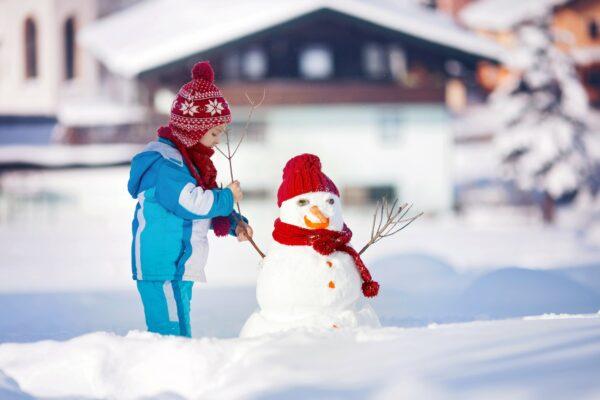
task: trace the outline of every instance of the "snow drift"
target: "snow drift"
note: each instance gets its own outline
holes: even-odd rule
[[[186,339],[133,332],[124,337],[106,333],[93,333],[64,342],[46,341],[28,344],[0,344],[0,369],[7,375],[0,375],[0,393],[3,399],[29,399],[29,395],[46,398],[173,399],[277,399],[287,398],[368,399],[427,398],[461,399],[489,398],[566,398],[591,399],[600,396],[597,377],[600,372],[600,314],[590,315],[564,316],[458,324],[405,329],[398,328],[342,330],[327,334],[299,331],[248,339]]]

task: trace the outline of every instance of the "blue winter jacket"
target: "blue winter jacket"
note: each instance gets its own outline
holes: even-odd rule
[[[237,220],[232,214],[234,201],[233,195],[230,189],[204,190],[196,185],[195,181],[176,147],[167,139],[160,138],[148,144],[144,150],[135,156],[132,160],[128,190],[132,197],[138,199],[132,225],[133,236],[132,247],[132,275],[134,280],[171,280],[206,281],[204,270],[208,254],[207,232],[211,226],[211,218],[218,216],[228,216],[232,222],[231,234],[234,234]]]

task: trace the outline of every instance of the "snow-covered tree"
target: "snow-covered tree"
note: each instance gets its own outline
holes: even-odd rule
[[[515,28],[516,46],[508,63],[510,68],[519,72],[518,77],[497,89],[490,97],[491,110],[490,118],[498,118],[496,140],[507,177],[513,180],[519,188],[544,193],[547,201],[555,202],[560,199],[571,198],[585,190],[595,194],[598,188],[598,161],[599,155],[598,134],[591,131],[588,125],[588,101],[586,92],[579,80],[570,55],[556,46],[556,38],[548,17],[522,23]]]

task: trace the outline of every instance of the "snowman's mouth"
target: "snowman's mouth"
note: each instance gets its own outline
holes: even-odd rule
[[[316,206],[310,207],[310,211],[318,220],[318,222],[314,222],[305,215],[304,218],[304,222],[306,226],[312,229],[326,229],[329,225],[329,218],[323,214],[321,210]]]

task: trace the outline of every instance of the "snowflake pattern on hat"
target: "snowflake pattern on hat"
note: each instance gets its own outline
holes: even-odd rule
[[[182,111],[184,115],[188,114],[192,116],[196,113],[198,113],[198,106],[194,105],[193,102],[184,101],[184,102],[180,104],[180,111]]]
[[[216,113],[220,115],[224,109],[223,104],[218,102],[217,100],[209,100],[208,104],[205,105],[206,109],[206,112],[211,114],[212,117],[215,113]]]

